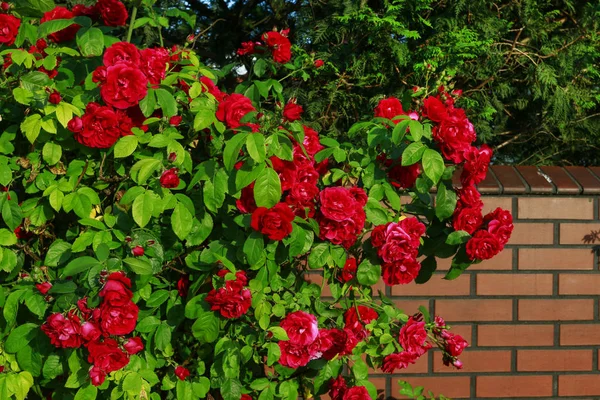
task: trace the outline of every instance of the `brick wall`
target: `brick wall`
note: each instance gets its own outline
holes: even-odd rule
[[[600,326],[599,313],[600,275],[595,247],[593,231],[600,231],[598,194],[600,190],[600,168],[519,167],[515,168],[494,166],[479,189],[484,193],[485,212],[501,206],[513,212],[515,229],[513,236],[503,252],[494,259],[472,267],[457,280],[448,282],[441,279],[450,264],[440,259],[439,272],[425,285],[410,284],[386,289],[388,293],[406,313],[414,313],[420,304],[428,305],[432,313],[443,316],[449,324],[469,341],[470,346],[463,354],[464,369],[460,371],[443,366],[439,352],[431,352],[416,364],[396,375],[374,374],[374,381],[382,390],[382,397],[398,398],[398,378],[455,399],[474,399],[541,398],[600,399]]]

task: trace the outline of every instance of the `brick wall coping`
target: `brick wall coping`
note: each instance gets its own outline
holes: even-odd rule
[[[589,195],[595,195],[600,194],[600,167],[568,167],[546,166],[539,167],[531,166],[505,166],[491,165],[485,180],[478,185],[479,191],[483,194],[516,194],[576,195],[580,194]],[[460,170],[454,175],[454,182],[460,186]]]

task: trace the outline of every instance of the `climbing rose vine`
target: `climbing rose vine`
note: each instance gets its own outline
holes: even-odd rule
[[[407,368],[434,347],[442,349],[444,363],[461,369],[460,354],[469,344],[451,331],[441,316],[430,316],[425,308],[410,316],[373,286],[381,280],[388,286],[427,282],[432,276],[438,258],[453,258],[445,279],[454,279],[472,264],[496,256],[508,241],[513,227],[510,212],[499,209],[485,215],[476,185],[484,179],[493,154],[487,146],[475,146],[476,135],[464,111],[443,88],[408,105],[393,97],[380,100],[372,118],[357,123],[338,141],[319,131],[319,124],[303,119],[304,104],[284,94],[287,81],[309,80],[331,65],[293,48],[286,30],[272,30],[240,45],[234,67],[245,65],[247,72],[236,77],[232,65],[221,70],[205,63],[195,54],[193,36],[185,46],[140,46],[136,29],[161,29],[172,23],[195,25],[194,18],[177,9],[155,9],[151,0],[131,2],[105,0],[68,7],[53,4],[52,0],[29,0],[2,4],[0,16],[0,56],[4,57],[0,78],[0,308],[0,399],[24,399],[27,395],[48,399],[138,398],[183,400],[210,397],[228,400],[309,398],[327,393],[335,400],[376,398],[376,388],[368,379],[369,367],[389,373]]]

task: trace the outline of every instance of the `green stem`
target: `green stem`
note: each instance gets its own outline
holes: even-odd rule
[[[136,19],[137,13],[137,6],[134,6],[132,10],[132,11],[129,28],[127,36],[126,42],[131,42],[131,39],[133,31],[133,27]]]

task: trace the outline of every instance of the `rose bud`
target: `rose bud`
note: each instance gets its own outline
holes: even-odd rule
[[[314,64],[315,68],[320,68],[324,65],[324,61],[320,59],[318,59],[314,61]]]
[[[132,238],[128,236],[125,238],[125,242],[130,243],[132,240]]]
[[[2,2],[1,5],[1,9],[4,11],[8,11],[10,9],[11,5],[11,4],[6,2]]]
[[[195,39],[195,38],[194,34],[189,34],[191,35],[188,35],[186,39],[188,43],[189,42],[190,43],[194,41]]]
[[[454,361],[453,364],[457,369],[462,369],[463,367],[463,363],[459,360],[458,359]]]
[[[81,132],[83,129],[83,122],[81,118],[77,116],[76,116],[69,121],[67,127],[71,132],[76,133]]]
[[[4,366],[0,366],[0,373],[4,372],[5,367]]]
[[[127,353],[131,355],[135,354],[144,349],[144,346],[140,337],[133,337],[128,340],[123,346]]]
[[[171,152],[168,157],[168,161],[172,163],[176,161],[177,155],[175,152]]]
[[[41,294],[46,295],[50,289],[51,289],[52,285],[50,282],[44,282],[35,285]]]
[[[143,247],[138,245],[139,246],[135,246],[132,250],[131,249],[133,256],[138,257],[143,256],[144,254],[144,249]]]
[[[178,176],[178,172],[177,168],[171,168],[171,169],[164,171],[160,178],[160,183],[163,188],[175,188],[179,186],[180,180]]]
[[[59,92],[55,90],[50,94],[49,98],[49,102],[53,104],[59,104],[62,100],[62,98]]]
[[[183,381],[184,380],[190,375],[190,373],[188,369],[182,366],[177,366],[175,369],[175,374],[179,379]]]
[[[179,126],[182,120],[182,117],[180,116],[174,116],[170,118],[169,123],[170,125],[175,127]]]

